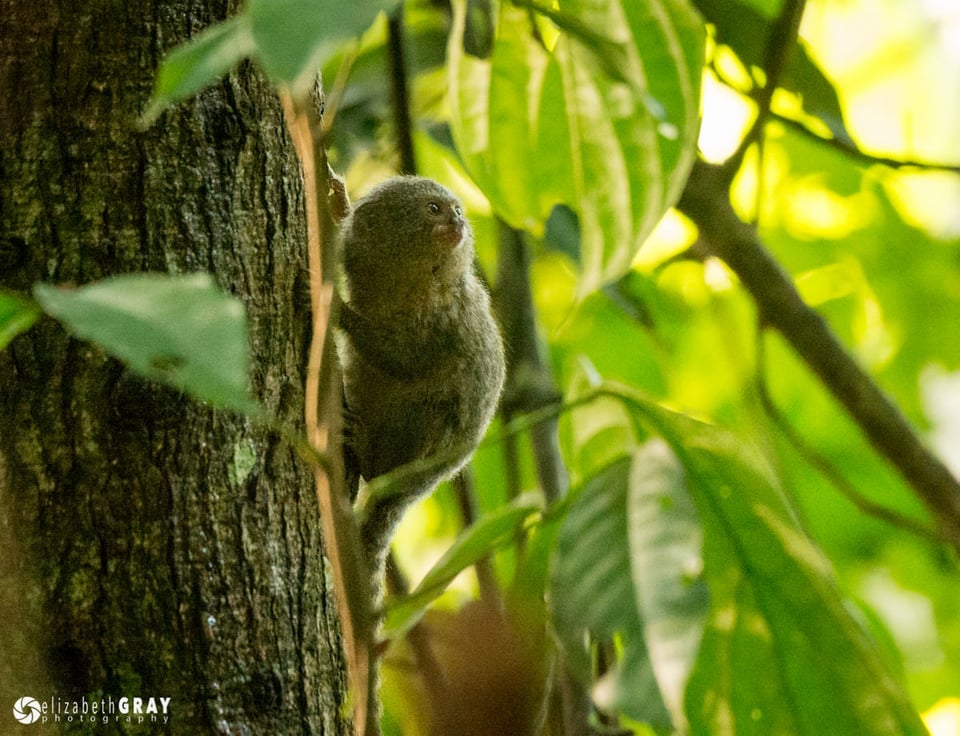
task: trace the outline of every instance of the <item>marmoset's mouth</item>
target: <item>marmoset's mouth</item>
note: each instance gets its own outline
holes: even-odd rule
[[[435,239],[438,244],[449,247],[452,249],[456,247],[462,242],[464,235],[464,225],[460,220],[452,222],[436,224],[433,231]]]

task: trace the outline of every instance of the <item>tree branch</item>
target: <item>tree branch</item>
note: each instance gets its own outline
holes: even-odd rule
[[[773,97],[797,43],[799,28],[807,0],[785,0],[779,16],[771,28],[764,55],[764,65],[765,83],[753,96],[758,108],[757,117],[735,153],[723,165],[728,181],[732,181],[741,165],[746,152],[752,144],[758,142],[762,139],[765,126],[769,119]]]
[[[711,253],[727,263],[756,301],[761,319],[779,331],[855,420],[875,449],[891,463],[935,516],[940,532],[953,547],[960,551],[960,484],[945,466],[921,441],[902,413],[844,348],[821,316],[805,304],[787,275],[762,244],[755,230],[739,219],[729,202],[725,171],[719,166],[696,162],[677,208],[696,224]]]
[[[410,114],[405,46],[404,9],[402,1],[388,17],[388,54],[392,104],[397,148],[400,155],[400,174],[416,174],[416,160],[412,134],[413,126]]]
[[[875,164],[882,165],[895,169],[908,168],[931,171],[940,171],[949,173],[960,174],[960,165],[885,156],[871,154],[862,150],[852,142],[839,138],[830,138],[822,136],[814,132],[800,121],[773,112],[772,117],[778,122],[820,143],[831,147],[865,164],[871,165]]]
[[[551,373],[544,358],[536,327],[535,314],[529,280],[529,255],[521,234],[501,221],[500,226],[500,249],[495,303],[503,331],[507,354],[508,376],[501,408],[505,423],[509,423],[514,415],[531,411],[553,403],[558,399],[558,393]],[[559,452],[556,419],[532,426],[531,436],[538,477],[546,500],[552,502],[564,496],[570,483]]]

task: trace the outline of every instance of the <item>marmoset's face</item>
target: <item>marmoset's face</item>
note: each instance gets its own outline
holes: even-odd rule
[[[460,203],[454,198],[444,198],[435,197],[427,199],[423,206],[425,210],[424,215],[425,222],[430,228],[430,237],[437,246],[455,248],[464,240],[467,226]]]

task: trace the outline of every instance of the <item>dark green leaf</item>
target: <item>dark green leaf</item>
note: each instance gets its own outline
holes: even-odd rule
[[[45,312],[56,318],[75,336],[95,342],[140,374],[183,390],[202,400],[248,412],[256,411],[248,392],[248,351],[245,313],[242,303],[218,289],[208,274],[183,275],[137,274],[114,277],[80,288],[70,289],[41,284],[34,287],[35,296]]]
[[[673,447],[684,466],[703,523],[705,571],[711,599],[710,616],[685,700],[692,733],[781,734],[816,735],[824,733],[824,723],[835,733],[864,735],[927,734],[909,699],[885,667],[882,657],[838,590],[828,564],[798,526],[773,475],[761,457],[726,432],[676,414],[626,391],[622,392],[639,422],[663,436]]]
[[[142,125],[150,125],[165,108],[190,96],[218,80],[242,59],[250,55],[254,48],[248,16],[239,15],[208,28],[194,38],[170,52],[163,61],[157,76],[153,93],[141,120]]]
[[[707,613],[707,589],[703,579],[702,536],[698,514],[688,488],[684,471],[670,447],[658,440],[650,440],[634,455],[627,500],[628,539],[634,588],[644,622],[644,636],[653,673],[675,726],[679,727],[684,723],[683,698],[687,682],[697,656]],[[631,694],[628,690],[619,698],[629,716],[634,712],[627,707]]]
[[[36,303],[19,295],[7,292],[0,292],[0,349],[5,348],[15,336],[30,328],[38,318],[41,312]]]
[[[584,679],[590,675],[590,659],[583,638],[586,631],[602,642],[617,638],[624,652],[616,674],[615,694],[617,707],[631,718],[662,727],[683,725],[683,689],[696,657],[707,605],[706,590],[701,579],[700,532],[693,503],[687,494],[683,472],[671,451],[661,442],[649,442],[631,457],[618,460],[587,482],[569,512],[558,540],[550,589],[554,625],[565,646],[569,660]]]

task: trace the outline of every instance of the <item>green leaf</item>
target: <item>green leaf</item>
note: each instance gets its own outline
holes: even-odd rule
[[[680,728],[684,723],[683,698],[687,682],[697,656],[707,614],[707,589],[703,579],[702,536],[697,510],[688,489],[684,470],[668,445],[658,440],[651,440],[634,455],[627,499],[628,540],[635,596],[644,620],[644,635],[653,671],[674,725]],[[621,702],[628,703],[629,693],[623,693]]]
[[[692,733],[789,734],[814,736],[824,733],[824,723],[832,733],[865,735],[927,734],[908,697],[887,670],[882,657],[840,593],[827,562],[797,525],[775,478],[761,457],[733,436],[717,428],[671,412],[624,389],[619,393],[632,408],[637,421],[665,437],[681,460],[703,524],[705,572],[711,600],[710,614],[697,663],[686,692],[686,709]]]
[[[41,312],[36,303],[19,295],[8,292],[0,292],[0,349],[5,348],[14,337],[30,328],[40,316]]]
[[[492,55],[484,59],[465,54],[461,40],[466,18],[466,2],[457,2],[455,6],[454,27],[448,47],[448,77],[452,130],[458,151],[468,171],[484,192],[499,216],[515,227],[539,234],[555,203],[573,200],[572,167],[567,151],[570,137],[562,104],[562,91],[559,67],[539,42],[530,33],[527,13],[511,3],[501,3],[498,32]]]
[[[449,583],[462,571],[490,553],[500,545],[516,536],[529,518],[541,511],[542,505],[539,499],[531,494],[518,498],[480,519],[461,534],[442,557],[431,569],[413,592],[406,596],[388,601],[385,632],[390,638],[401,635],[420,620],[429,604],[440,595]]]
[[[631,465],[629,457],[621,457],[593,476],[577,492],[577,500],[570,510],[561,530],[554,556],[550,587],[550,603],[553,624],[565,646],[568,661],[581,676],[588,677],[591,666],[590,652],[584,645],[584,632],[589,630],[599,637],[610,638],[625,631],[632,635],[626,646],[642,644],[642,624],[634,599],[627,536],[626,491]]]
[[[255,50],[247,15],[238,15],[208,28],[186,43],[172,50],[166,57],[160,67],[151,98],[141,119],[141,125],[151,125],[165,108],[190,96],[218,80],[242,59],[250,55]]]
[[[701,580],[700,531],[695,509],[687,491],[682,468],[664,442],[648,442],[630,458],[622,458],[588,481],[569,512],[558,540],[550,589],[554,623],[570,662],[584,679],[590,672],[589,652],[584,646],[584,632],[589,632],[599,641],[620,641],[622,656],[617,668],[614,692],[616,707],[630,718],[660,727],[683,728],[683,692],[697,653],[707,607],[706,588]]]
[[[600,3],[575,0],[564,4],[562,11],[525,2],[553,19],[558,36],[552,48],[532,32],[530,14],[508,2],[501,5],[497,39],[490,59],[477,59],[464,53],[462,39],[466,10],[464,1],[455,4],[454,30],[447,48],[452,131],[465,166],[501,216],[513,226],[541,236],[553,206],[565,203],[578,215],[581,241],[581,293],[586,293],[624,273],[649,233],[679,195],[695,153],[698,125],[700,80],[705,39],[702,22],[684,2],[606,0]]]
[[[245,312],[241,302],[218,289],[209,275],[199,273],[188,275],[136,274],[113,277],[84,287],[72,289],[40,284],[35,287],[34,294],[45,312],[56,318],[75,336],[95,342],[140,374],[183,390],[201,400],[251,413],[255,411],[255,405],[248,392],[248,351]]]
[[[577,405],[561,419],[560,426],[564,436],[568,438],[566,451],[571,459],[570,465],[572,481],[579,485],[600,471],[615,460],[637,448],[638,439],[633,418],[622,402],[610,397],[595,395],[602,382],[599,372],[588,357],[579,355],[569,371],[566,392],[569,400]],[[589,401],[579,401],[588,396]]]
[[[397,0],[268,0],[250,0],[246,11],[250,20],[257,57],[273,81],[290,87],[296,97],[309,91],[324,60],[335,52],[342,43],[358,38],[373,22],[381,11],[389,11],[397,5]]]

